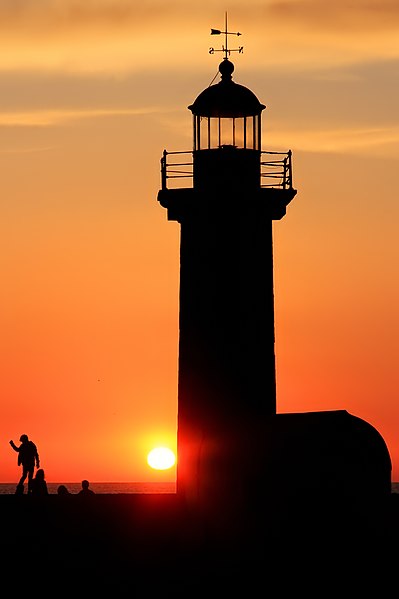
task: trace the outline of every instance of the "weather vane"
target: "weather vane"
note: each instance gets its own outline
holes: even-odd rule
[[[209,54],[213,54],[216,52],[224,52],[224,59],[227,59],[231,52],[238,51],[236,52],[243,53],[243,46],[239,46],[238,48],[232,49],[228,49],[228,35],[236,35],[238,36],[243,35],[239,32],[229,32],[227,24],[227,11],[225,14],[225,32],[218,29],[211,29],[211,35],[216,35],[225,34],[225,45],[222,45],[222,49],[215,49],[212,47],[209,48]]]

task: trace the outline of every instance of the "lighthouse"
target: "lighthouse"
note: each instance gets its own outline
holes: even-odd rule
[[[161,160],[161,186],[157,200],[167,212],[167,219],[180,224],[180,271],[177,444],[177,494],[191,506],[214,515],[213,523],[228,514],[231,522],[248,513],[266,497],[274,511],[289,502],[323,496],[332,499],[346,497],[356,506],[360,478],[368,478],[371,496],[386,497],[390,492],[391,461],[383,438],[371,425],[343,410],[324,412],[277,414],[273,266],[273,222],[282,220],[297,192],[293,185],[292,153],[262,149],[262,116],[266,107],[250,89],[236,82],[227,42],[227,21],[225,31],[210,30],[225,35],[224,56],[218,70],[218,81],[202,91],[188,107],[192,114],[193,146],[192,151],[163,152]]]
[[[157,199],[167,211],[167,219],[180,223],[180,264],[177,465],[177,493],[199,501],[240,483],[245,453],[243,444],[253,424],[276,412],[276,397],[272,223],[284,216],[288,205],[297,193],[293,186],[291,152],[262,151],[262,114],[265,107],[251,90],[233,80],[234,68],[226,42],[223,59],[219,66],[219,81],[203,90],[189,107],[193,121],[193,150],[188,152],[164,152],[161,161],[161,188]]]

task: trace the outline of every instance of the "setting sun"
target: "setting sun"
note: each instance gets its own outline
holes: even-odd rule
[[[154,469],[161,470],[165,470],[170,468],[174,465],[176,460],[175,455],[172,450],[166,447],[156,447],[150,451],[147,457],[147,461],[150,467]]]

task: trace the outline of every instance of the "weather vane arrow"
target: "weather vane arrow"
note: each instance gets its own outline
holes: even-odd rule
[[[243,35],[239,32],[229,32],[227,24],[227,11],[225,14],[225,31],[220,30],[211,28],[211,35],[221,35],[221,34],[225,35],[225,45],[222,45],[222,49],[216,49],[212,47],[209,48],[209,54],[213,54],[216,52],[224,52],[224,59],[227,59],[231,52],[236,52],[243,53],[243,46],[239,46],[238,48],[232,49],[228,48],[228,35],[234,35],[238,36]]]

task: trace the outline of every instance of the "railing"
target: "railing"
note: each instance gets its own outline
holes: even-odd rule
[[[182,178],[193,178],[193,152],[182,151],[180,152],[168,152],[164,150],[161,160],[161,180],[162,190],[166,190],[168,187],[168,180],[174,180]],[[189,162],[185,161],[182,162],[180,158],[183,155],[189,156]],[[179,187],[178,184],[173,187]]]
[[[292,189],[292,153],[290,149],[288,152],[282,152],[260,151],[260,186],[264,188]],[[193,179],[193,152],[182,151],[180,152],[168,152],[164,150],[161,160],[161,179],[162,191],[172,187],[176,188],[180,187],[179,179]],[[187,156],[186,160],[183,156]]]
[[[287,153],[279,152],[261,152],[260,172],[261,180],[261,187],[266,187],[286,189],[292,189],[292,152],[290,149]],[[263,160],[263,156],[268,156],[268,160]],[[283,156],[283,158],[278,158],[279,156]]]

